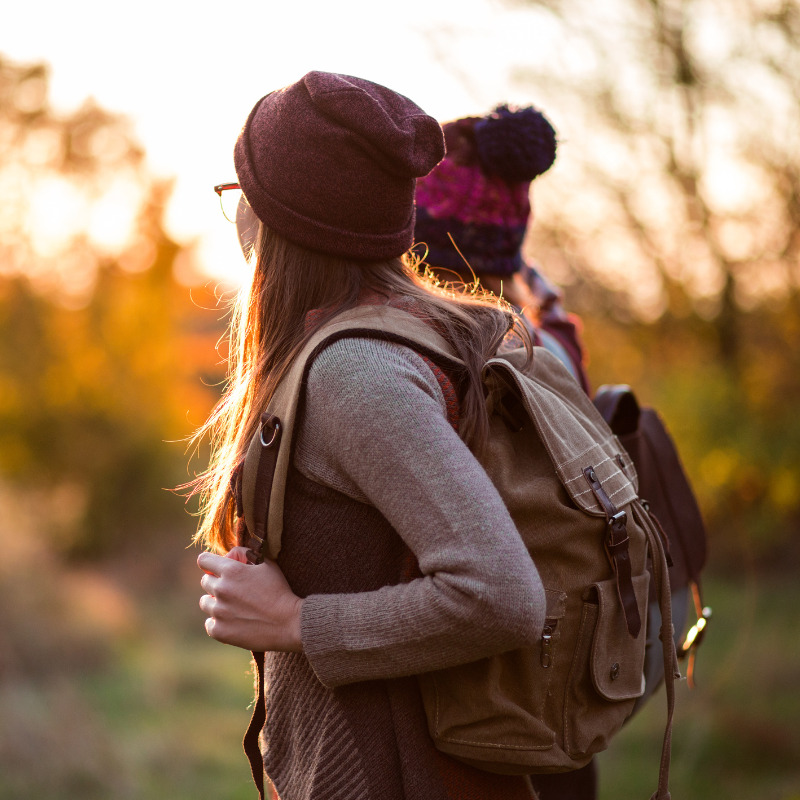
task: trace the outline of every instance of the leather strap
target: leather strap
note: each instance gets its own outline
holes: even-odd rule
[[[237,520],[236,535],[239,545],[248,547],[247,557],[249,564],[261,564],[265,558],[264,549],[265,530],[270,498],[282,432],[280,421],[276,416],[263,413],[259,428],[251,441],[247,454],[238,464],[231,475],[229,487],[230,494],[235,503]],[[255,501],[253,511],[254,531],[249,530],[244,509],[244,481],[252,482],[250,497]]]
[[[276,416],[265,413],[261,417],[261,424],[251,443],[246,457],[237,467],[231,479],[231,491],[235,499],[238,520],[237,533],[240,542],[248,547],[247,558],[250,564],[261,564],[265,559],[264,549],[265,529],[282,431],[280,420]],[[261,800],[265,798],[263,762],[258,739],[266,719],[266,698],[264,668],[266,655],[262,652],[252,652],[256,670],[256,697],[252,715],[242,743]],[[254,482],[249,495],[254,499],[253,510],[254,531],[250,532],[245,519],[243,497],[245,480]]]
[[[670,544],[669,539],[659,519],[652,511],[646,501],[641,500],[643,506],[647,512],[650,518],[653,522],[657,530],[664,548],[665,557],[667,565],[670,568],[674,566],[670,548]]]
[[[593,468],[589,466],[584,469],[583,473],[595,496],[605,512],[608,526],[605,548],[615,574],[618,596],[625,616],[628,632],[633,639],[637,638],[641,630],[641,619],[632,581],[632,576],[627,528],[627,513],[617,509],[603,488]]]
[[[664,663],[664,672],[667,700],[668,717],[665,729],[659,773],[658,790],[652,795],[651,800],[670,800],[671,796],[668,787],[671,756],[671,738],[675,699],[675,680],[681,677],[678,666],[672,619],[671,594],[665,550],[661,539],[644,508],[639,504],[642,510],[640,522],[647,535],[653,562],[653,570],[662,622],[660,633]],[[631,508],[637,513],[636,502]]]
[[[288,432],[286,445],[291,445],[292,420],[283,414],[283,421],[276,415],[263,412],[260,425],[251,441],[246,455],[231,477],[231,493],[236,502],[237,530],[241,532],[239,543],[248,547],[247,558],[251,564],[261,564],[268,555],[267,529],[272,496],[285,421]],[[326,347],[338,339],[345,337],[362,337],[377,338],[406,345],[420,354],[432,369],[443,390],[446,400],[450,394],[454,403],[448,402],[448,419],[457,429],[458,419],[458,397],[450,374],[441,368],[440,364],[449,366],[455,371],[464,366],[460,362],[430,346],[421,346],[418,341],[376,328],[345,327],[320,340],[305,359],[301,381],[298,386],[297,415],[302,416],[305,380],[316,356]],[[250,764],[251,772],[261,800],[265,798],[263,761],[259,745],[259,736],[266,720],[265,653],[252,652],[256,670],[256,698],[252,716],[243,740],[243,747]],[[281,503],[276,503],[274,511],[280,515],[282,508]],[[426,331],[435,343],[436,332]],[[277,489],[283,490],[279,479]],[[292,453],[290,447],[284,452]]]
[[[260,800],[265,800],[264,777],[264,767],[258,739],[266,720],[266,704],[264,674],[265,656],[264,652],[252,652],[256,670],[256,689],[257,695],[251,718],[243,740],[243,748],[249,762],[253,779],[258,790]]]
[[[242,490],[242,473],[244,465],[244,458],[242,458],[237,465],[232,474],[229,483],[229,490],[234,501],[237,518],[242,518],[244,513],[243,509]]]
[[[248,496],[252,497],[251,508],[254,529],[249,532],[247,557],[250,564],[261,564],[265,557],[265,532],[269,511],[270,499],[282,434],[282,426],[279,418],[266,412],[261,415],[261,423],[249,447],[242,473],[242,481],[255,481]],[[251,463],[257,459],[254,469]]]

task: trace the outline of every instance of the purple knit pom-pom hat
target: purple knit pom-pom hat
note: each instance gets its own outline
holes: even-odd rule
[[[415,240],[428,246],[427,261],[434,266],[464,272],[466,265],[451,241],[450,235],[474,272],[481,274],[511,275],[522,267],[521,248],[531,210],[529,192],[531,180],[548,170],[555,160],[557,144],[555,131],[544,115],[532,107],[513,110],[503,104],[486,117],[468,117],[443,125],[448,156],[428,175],[417,180],[417,206]]]
[[[237,175],[247,201],[263,224],[290,240],[307,248],[347,258],[379,261],[401,256],[413,244],[415,179],[427,174],[444,156],[444,140],[441,125],[409,99],[376,83],[350,76],[313,71],[294,84],[263,97],[252,110],[235,146],[234,159]]]

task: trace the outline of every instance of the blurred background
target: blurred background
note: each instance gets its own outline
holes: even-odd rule
[[[233,229],[221,214],[212,185],[234,178],[231,147],[252,103],[315,68],[357,74],[399,89],[441,120],[485,112],[499,102],[532,103],[545,110],[560,134],[557,165],[534,184],[536,218],[526,247],[584,322],[592,382],[627,382],[664,416],[677,441],[710,528],[710,562],[704,589],[715,616],[698,659],[697,690],[680,686],[673,750],[673,795],[682,798],[800,799],[800,248],[800,0],[410,0],[401,4],[236,2],[225,7],[145,0],[134,7],[80,0],[21,4],[3,10],[0,58],[0,799],[153,798],[212,800],[254,796],[239,743],[248,718],[252,684],[247,653],[208,640],[203,631],[191,505],[169,490],[202,470],[204,451],[189,452],[187,439],[213,406],[224,376],[226,301],[246,272]],[[648,797],[655,787],[665,711],[662,692],[629,724],[599,760],[603,799]]]

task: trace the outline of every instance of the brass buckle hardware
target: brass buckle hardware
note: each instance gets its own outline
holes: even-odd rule
[[[696,583],[691,583],[691,587],[697,615],[697,622],[690,628],[677,652],[678,659],[688,658],[687,673],[687,683],[690,688],[695,688],[694,672],[697,649],[704,639],[707,629],[708,622],[712,616],[712,610],[709,606],[703,607],[700,598],[699,588]]]

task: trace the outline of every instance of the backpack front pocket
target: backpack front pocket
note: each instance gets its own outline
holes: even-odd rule
[[[532,676],[542,674],[537,667],[541,658],[539,647],[506,652],[502,655],[418,676],[431,735],[438,749],[491,771],[523,774],[531,771],[530,764],[536,762],[535,752],[550,750],[555,744],[555,734],[536,714],[541,705],[541,685],[536,685]]]
[[[537,645],[509,652],[471,663],[418,676],[430,732],[438,749],[489,771],[507,774],[528,774],[541,763],[543,753],[552,750],[557,736],[546,720],[553,717],[546,710],[551,683],[557,670],[561,628],[566,612],[567,593],[546,588],[546,618],[542,638]]]
[[[632,710],[635,701],[644,691],[643,673],[646,633],[643,627],[636,639],[630,636],[617,594],[616,579],[594,583],[586,590],[576,648],[574,653],[567,686],[564,707],[564,748],[571,757],[578,758],[604,750]],[[649,578],[649,572],[632,578],[634,591],[642,619],[646,619]]]

